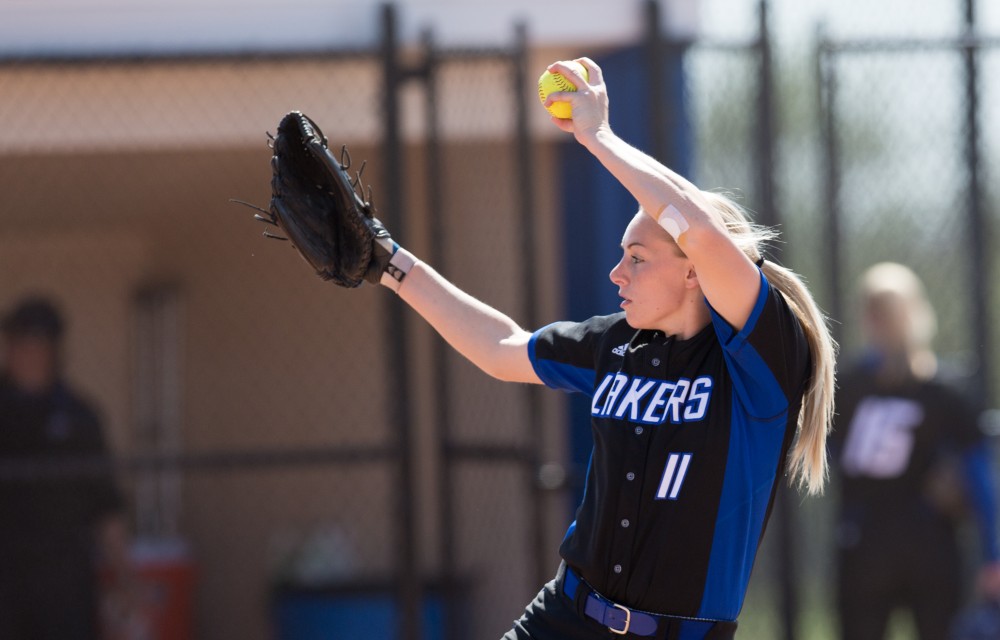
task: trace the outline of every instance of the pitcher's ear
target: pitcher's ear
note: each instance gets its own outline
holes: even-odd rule
[[[692,265],[688,271],[685,278],[685,282],[686,288],[691,289],[701,286],[695,269]]]

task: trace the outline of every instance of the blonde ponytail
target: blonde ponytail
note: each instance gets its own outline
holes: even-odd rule
[[[782,293],[790,308],[799,320],[807,340],[811,356],[811,370],[798,418],[796,433],[788,458],[788,471],[791,483],[813,495],[822,493],[827,476],[826,439],[830,429],[834,407],[836,345],[830,333],[826,318],[799,276],[789,269],[770,261],[764,261],[762,269],[769,282]],[[752,261],[759,261],[763,245],[778,236],[773,230],[751,224],[748,217],[741,207],[721,193],[703,192],[736,243]]]

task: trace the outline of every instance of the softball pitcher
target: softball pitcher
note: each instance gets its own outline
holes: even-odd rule
[[[594,447],[584,497],[561,546],[562,566],[504,637],[508,640],[604,639],[619,636],[685,640],[733,637],[758,546],[782,475],[811,493],[821,492],[826,474],[825,444],[833,403],[834,348],[823,317],[806,288],[791,271],[763,259],[760,245],[774,234],[751,225],[742,211],[725,197],[705,192],[616,136],[608,123],[608,98],[600,67],[583,57],[587,80],[572,63],[554,63],[548,69],[569,79],[578,91],[549,94],[547,103],[570,102],[572,119],[552,118],[557,127],[575,136],[636,198],[640,207],[620,238],[622,257],[609,274],[621,297],[620,312],[579,322],[559,322],[532,332],[458,288],[396,243],[344,177],[343,163],[334,162],[316,125],[300,114],[286,116],[275,144],[272,208],[264,220],[280,227],[322,276],[348,286],[380,282],[393,290],[464,356],[488,374],[504,381],[538,384],[591,396]],[[349,211],[332,222],[340,227],[326,241],[315,233],[316,202],[329,192],[332,211]],[[317,159],[334,178],[325,180],[312,171],[297,185],[295,165]],[[337,251],[337,243],[360,233],[357,253]]]

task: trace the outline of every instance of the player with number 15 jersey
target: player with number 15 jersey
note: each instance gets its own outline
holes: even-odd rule
[[[963,565],[958,536],[959,523],[973,515],[980,529],[982,562],[977,577],[979,594],[986,601],[1000,601],[1000,558],[991,448],[978,424],[978,410],[961,378],[942,372],[932,346],[937,321],[922,282],[910,268],[897,263],[879,263],[869,268],[860,279],[864,355],[855,366],[845,367],[839,392],[837,426],[832,443],[840,479],[840,500],[837,531],[837,598],[841,635],[846,640],[880,640],[885,637],[891,612],[909,608],[920,640],[953,637],[949,630],[961,603]]]

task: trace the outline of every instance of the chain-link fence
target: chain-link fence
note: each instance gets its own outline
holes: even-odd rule
[[[794,214],[784,207],[784,198],[788,185],[780,180],[779,171],[790,153],[812,151],[794,149],[784,113],[801,94],[788,91],[789,71],[774,62],[766,14],[759,17],[757,38],[749,41],[698,42],[685,54],[685,70],[688,86],[688,107],[694,142],[693,180],[702,188],[726,192],[749,211],[756,222],[777,227],[782,237],[766,250],[767,257],[800,270],[796,245],[800,238],[789,220]],[[778,493],[776,508],[759,552],[740,622],[740,636],[750,638],[796,638],[802,629],[812,627],[808,618],[803,625],[801,617],[809,617],[814,606],[801,586],[813,563],[806,555],[801,533],[801,501],[794,490],[783,487]]]
[[[227,202],[231,196],[260,204],[268,201],[268,157],[263,133],[290,107],[310,114],[333,142],[350,144],[355,160],[368,159],[377,198],[387,188],[385,130],[386,59],[372,51],[257,58],[50,60],[6,61],[0,71],[0,116],[11,132],[2,147],[4,306],[37,291],[56,299],[70,321],[65,357],[67,377],[101,405],[138,536],[153,550],[185,545],[184,561],[196,574],[194,630],[202,638],[314,637],[336,624],[344,637],[356,637],[342,608],[365,596],[389,634],[399,620],[399,583],[416,579],[426,637],[437,637],[445,612],[463,637],[498,637],[555,567],[558,542],[567,523],[563,498],[541,492],[560,483],[539,473],[541,460],[562,460],[561,435],[549,426],[562,420],[559,399],[487,379],[406,314],[394,329],[407,335],[403,352],[393,352],[385,327],[393,300],[374,290],[340,291],[311,278],[289,247],[261,239],[247,212]],[[525,55],[516,51],[438,51],[428,47],[428,57],[401,55],[397,71],[405,217],[397,239],[434,263],[457,284],[525,323],[558,320],[557,216],[510,216],[527,206],[549,213],[558,207],[558,194],[547,188],[525,202],[523,164],[530,163],[536,184],[546,184],[559,146],[544,140],[526,148],[515,83]],[[393,407],[400,393],[395,381],[408,386],[412,450],[400,451]],[[411,533],[398,517],[403,498],[417,512]],[[526,234],[540,250],[537,267],[526,260]],[[410,577],[399,546],[414,545]],[[410,456],[412,477],[398,477],[405,456]],[[747,180],[725,175],[719,184],[745,184]],[[744,78],[742,66],[723,73]],[[692,53],[694,62],[717,53]],[[743,118],[740,136],[753,129]]]
[[[830,313],[846,361],[857,356],[860,324],[854,285],[861,272],[876,262],[890,260],[910,265],[926,283],[940,323],[936,347],[946,363],[983,382],[977,392],[988,403],[997,397],[997,334],[994,319],[998,309],[992,234],[997,222],[996,164],[998,135],[991,114],[997,111],[996,38],[973,36],[849,40],[828,38],[821,30],[814,56],[781,56],[773,70],[774,164],[767,168],[776,188],[772,211],[767,211],[766,177],[759,176],[760,142],[754,137],[764,121],[760,101],[764,59],[757,48],[697,45],[685,57],[695,141],[694,179],[702,187],[732,189],[760,220],[780,223],[783,241],[773,249],[778,258],[805,275],[822,306]],[[820,639],[836,637],[837,624],[832,612],[834,485],[829,499],[801,501],[788,494],[794,537],[782,539],[778,511],[762,548],[741,622],[746,637],[797,637]],[[908,624],[901,618],[892,627],[895,638],[907,637]],[[798,593],[788,599],[789,579]],[[968,558],[978,556],[973,542]]]
[[[996,330],[990,318],[996,318],[996,291],[990,237],[997,220],[995,191],[996,131],[987,114],[996,111],[995,83],[986,70],[995,58],[996,41],[974,37],[907,39],[833,39],[820,35],[814,88],[801,102],[815,106],[793,110],[791,122],[802,122],[804,112],[819,114],[818,134],[788,136],[793,147],[820,149],[820,161],[802,165],[788,164],[780,170],[790,225],[799,243],[789,253],[809,276],[831,316],[841,344],[843,369],[859,356],[861,318],[856,284],[861,273],[876,262],[893,261],[908,265],[923,279],[940,327],[935,346],[946,368],[970,377],[969,393],[989,403],[996,398]],[[830,500],[805,505],[798,523],[803,557],[811,558],[811,579],[804,580],[806,603],[802,628],[807,638],[833,638],[837,624],[832,615],[834,524]],[[908,617],[898,615],[890,626],[891,638],[914,637]],[[969,573],[979,552],[973,536],[964,535]],[[970,72],[970,55],[977,69]]]
[[[546,132],[542,109],[524,112],[535,73],[558,51],[530,51],[524,33],[512,30],[510,49],[438,49],[430,36],[418,50],[397,51],[378,41],[368,50],[232,57],[5,60],[0,65],[0,307],[7,309],[26,294],[41,293],[57,301],[69,321],[62,357],[67,378],[99,407],[147,564],[167,558],[193,571],[193,638],[316,638],[334,627],[350,637],[441,637],[498,638],[556,567],[558,543],[570,518],[564,493],[566,408],[560,395],[497,383],[452,352],[395,298],[378,289],[339,290],[314,278],[289,246],[261,238],[249,211],[227,201],[268,202],[270,172],[264,134],[289,109],[300,109],[318,121],[333,144],[348,143],[355,161],[368,160],[367,178],[396,238],[465,289],[531,327],[562,319],[563,255],[558,168],[562,141]],[[969,203],[967,51],[975,49],[978,64],[980,208],[995,225],[1000,134],[987,114],[999,100],[997,43],[989,40],[917,43],[903,48],[821,44],[820,59],[771,67],[764,20],[758,40],[668,44],[681,55],[694,180],[704,188],[729,190],[764,222],[781,222],[784,239],[772,256],[804,272],[840,327],[847,352],[857,343],[848,286],[871,261],[891,259],[911,264],[926,281],[941,318],[941,351],[953,359],[988,362],[976,339],[971,278],[995,283],[992,260],[972,269],[966,211]],[[742,638],[791,637],[796,610],[801,638],[832,638],[826,563],[830,553],[828,503],[782,497],[764,542],[740,626]],[[825,112],[830,164],[819,153]],[[792,580],[806,586],[798,600],[789,599]],[[39,475],[15,464],[11,474]],[[841,222],[831,239],[830,215]],[[840,262],[826,259],[832,242]]]
[[[127,463],[121,475],[143,541],[178,537],[188,545],[197,576],[198,637],[268,637],[274,610],[281,605],[269,589],[284,583],[391,576],[394,565],[394,447],[386,410],[392,398],[382,381],[388,364],[368,329],[380,321],[377,296],[362,290],[354,299],[312,280],[289,247],[261,240],[247,213],[226,202],[229,197],[267,202],[269,173],[264,133],[289,106],[299,106],[327,125],[332,139],[359,144],[354,153],[370,156],[377,118],[370,107],[379,90],[377,62],[370,57],[290,59],[8,62],[0,69],[0,111],[10,133],[3,138],[3,304],[8,307],[25,294],[41,293],[57,300],[70,324],[65,346],[66,373],[83,394],[99,401],[112,447]],[[330,98],[337,86],[357,87],[346,97]]]
[[[376,46],[370,51],[231,58],[7,60],[0,67],[0,117],[8,132],[0,142],[2,304],[5,309],[30,293],[55,299],[70,324],[63,352],[67,379],[99,404],[137,534],[146,550],[187,548],[182,561],[196,574],[194,631],[199,638],[329,637],[331,625],[344,637],[384,637],[412,633],[397,606],[401,582],[415,584],[425,637],[441,637],[443,599],[451,578],[442,573],[442,554],[453,554],[469,633],[476,637],[499,635],[536,590],[535,523],[535,468],[521,460],[529,445],[545,445],[532,437],[524,389],[498,384],[449,355],[444,383],[432,376],[434,337],[408,316],[396,327],[386,321],[402,303],[375,289],[338,290],[313,277],[288,245],[262,239],[250,211],[228,203],[230,197],[265,205],[269,197],[269,156],[264,135],[288,109],[300,109],[318,121],[333,144],[349,143],[355,163],[367,158],[377,206],[388,188],[385,136],[386,56]],[[519,97],[512,92],[524,44],[489,54],[438,51],[433,68],[440,109],[433,170],[425,160],[430,146],[424,101],[430,70],[398,53],[401,145],[405,215],[396,237],[419,254],[438,253],[442,269],[460,285],[516,316],[524,314],[522,261],[522,230],[509,213],[520,208],[518,154],[528,147],[515,134]],[[402,448],[394,408],[401,394],[397,380],[411,392],[409,447]],[[480,448],[457,458],[441,438],[435,403],[444,403],[450,439]],[[440,509],[454,501],[455,548],[441,548]],[[441,238],[429,232],[430,202],[439,204]],[[372,612],[379,624],[364,628],[350,608]],[[405,350],[393,351],[387,332],[405,331]],[[46,471],[8,464],[13,473],[44,477]],[[410,524],[400,520],[404,500],[414,516]],[[491,450],[520,448],[498,461]],[[428,188],[429,171],[437,171],[435,190]],[[539,411],[559,414],[551,402]]]
[[[912,265],[925,282],[939,316],[940,330],[939,349],[984,374],[996,354],[982,351],[985,345],[996,343],[994,332],[977,336],[975,298],[979,284],[990,282],[987,264],[977,264],[975,244],[986,241],[971,218],[991,209],[990,153],[983,153],[992,145],[991,120],[983,117],[990,98],[984,99],[974,125],[970,120],[966,54],[970,51],[988,60],[993,51],[990,42],[970,43],[943,41],[830,43],[825,45],[826,85],[831,131],[830,163],[834,183],[833,214],[842,226],[841,237],[850,240],[840,246],[842,313],[845,345],[857,345],[857,310],[851,308],[849,287],[866,267],[878,260],[892,260]],[[992,92],[989,74],[979,73],[975,92]],[[976,160],[969,159],[970,134],[975,138]],[[972,172],[978,173],[977,196],[972,196]],[[982,127],[981,133],[970,132],[970,126]]]

